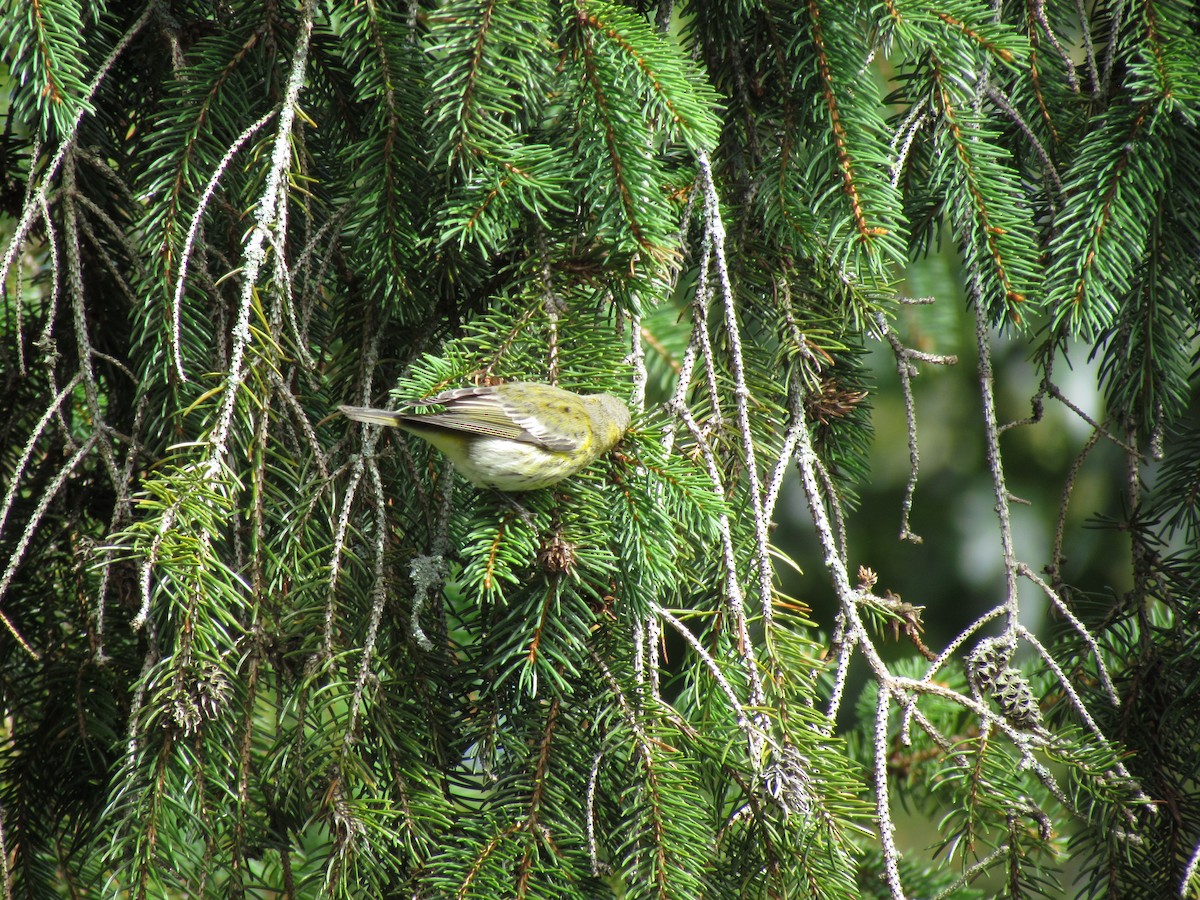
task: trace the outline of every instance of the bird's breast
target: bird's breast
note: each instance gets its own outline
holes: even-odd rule
[[[477,485],[505,491],[518,491],[533,490],[550,485],[573,473],[579,464],[568,455],[548,450],[529,443],[497,438],[480,438],[471,442],[466,459],[458,461],[458,466],[463,475]]]

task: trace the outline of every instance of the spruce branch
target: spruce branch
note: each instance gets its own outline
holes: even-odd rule
[[[707,153],[698,154],[699,182],[705,201],[705,228],[711,236],[712,254],[729,345],[729,360],[734,383],[733,393],[739,431],[742,438],[745,472],[748,483],[756,542],[755,564],[757,575],[762,626],[769,633],[773,624],[773,577],[769,553],[769,524],[758,470],[757,453],[752,434],[749,411],[750,390],[747,384],[734,290],[726,257],[726,234],[720,210],[720,203]]]
[[[921,536],[911,531],[909,520],[918,477],[919,457],[917,440],[915,406],[912,390],[911,381],[916,372],[913,360],[942,365],[953,365],[957,363],[957,357],[953,355],[942,356],[924,353],[911,348],[906,348],[890,327],[883,313],[877,313],[876,325],[879,332],[887,341],[894,354],[904,402],[908,439],[910,470],[901,507],[901,526],[899,538],[918,544],[923,542]]]
[[[371,672],[372,659],[387,597],[384,556],[386,547],[387,525],[385,516],[386,502],[382,481],[377,467],[372,466],[368,473],[376,512],[375,537],[373,548],[373,585],[371,609],[366,633],[363,640],[360,661],[351,699],[343,747],[347,749],[355,738],[364,695]]]
[[[1006,175],[1002,167],[987,164],[988,144],[980,138],[976,125],[959,105],[952,72],[935,58],[931,72],[937,111],[945,125],[944,134],[953,151],[950,156],[957,164],[959,177],[965,188],[964,204],[960,209],[960,229],[977,250],[968,257],[967,264],[978,284],[997,282],[1005,309],[1013,322],[1020,323],[1019,307],[1027,298],[1020,272],[1021,264],[1017,242],[1021,238],[1016,222],[1006,222],[1000,208],[1001,195],[993,192],[993,188],[1008,189],[1010,185],[1002,184],[997,176]],[[987,280],[982,280],[984,263],[990,266]]]
[[[13,467],[12,475],[3,502],[0,506],[0,536],[2,534],[19,487],[23,482],[30,460],[50,420],[57,414],[62,404],[72,393],[83,377],[82,371],[77,371],[67,383],[55,395],[34,426],[20,454]]]
[[[1035,649],[1045,664],[1055,676],[1058,684],[1068,697],[1072,707],[1100,746],[1116,758],[1115,749],[1094,719],[1068,677],[1039,639],[1023,626],[1018,626],[1017,635]],[[1156,811],[1150,799],[1143,791],[1124,764],[1118,760],[1113,767],[1113,771],[1125,782],[1135,786],[1134,798],[1138,803],[1145,804],[1152,813]],[[1113,691],[1112,696],[1114,706],[1120,705]],[[1101,665],[1101,673],[1105,671]]]
[[[585,821],[588,855],[591,866],[591,873],[595,878],[609,873],[610,867],[599,859],[598,845],[595,832],[596,828],[596,799],[600,765],[604,755],[604,750],[597,750],[593,758],[587,782],[585,812]]]
[[[894,189],[899,187],[906,163],[918,136],[929,120],[929,102],[927,98],[921,98],[911,106],[906,116],[893,133],[889,148],[894,158],[889,168],[891,185]]]
[[[850,156],[850,147],[854,145],[847,132],[843,112],[840,107],[832,73],[833,69],[829,55],[821,5],[815,0],[807,0],[807,10],[812,43],[816,51],[817,69],[836,152],[839,172],[851,211],[858,240],[864,243],[873,243],[873,238],[886,233],[886,229],[878,225],[873,225],[868,220],[855,162]]]
[[[1120,706],[1121,701],[1110,675],[1098,643],[1095,638],[1087,628],[1069,608],[1058,593],[1042,579],[1026,564],[1022,562],[1018,564],[1018,572],[1039,587],[1058,611],[1070,624],[1089,648],[1095,661],[1101,683],[1113,706]],[[1053,663],[1044,647],[1038,646],[1039,653],[1045,654],[1048,663]],[[1096,733],[1098,737],[1103,738],[1103,734]],[[1072,694],[1073,700],[1078,699]]]
[[[88,329],[88,317],[85,311],[83,268],[80,257],[82,251],[76,207],[75,160],[69,153],[64,161],[63,174],[66,243],[65,252],[74,329],[83,385],[88,408],[94,428],[101,459],[108,471],[111,483],[116,486],[121,480],[111,440],[106,428],[106,420],[100,404],[100,398],[93,364],[93,352]]]
[[[1099,97],[1101,93],[1101,83],[1097,66],[1091,31],[1091,20],[1082,0],[1075,0],[1077,16],[1076,20],[1080,26],[1080,32],[1079,37],[1083,44],[1089,84],[1093,97]]]
[[[631,408],[636,412],[644,412],[646,408],[646,388],[649,375],[646,363],[646,354],[643,342],[644,334],[643,316],[639,313],[632,313],[629,318],[630,336],[630,352],[626,359],[633,371],[632,379],[633,383],[630,400]]]
[[[1066,189],[1050,155],[1040,140],[1028,125],[1023,117],[1001,90],[989,82],[985,89],[986,96],[994,104],[1018,127],[1041,161],[1046,174],[1060,197],[1066,193]]]
[[[1083,893],[1195,893],[1194,712],[1187,703],[1196,562],[1194,351],[1198,162],[1195,16],[1175,6],[971,3],[779,6],[453,1],[423,15],[418,5],[265,5],[257,17],[38,1],[47,21],[4,20],[12,126],[0,137],[12,231],[3,245],[5,414],[0,502],[0,617],[36,654],[11,639],[10,726],[0,749],[0,898],[54,893],[215,896],[250,891],[422,896],[831,895],[950,896],[992,877],[1012,894],[1046,890],[1064,853]],[[974,382],[994,515],[991,554],[1008,579],[959,632],[925,648],[914,606],[875,586],[849,554],[871,552],[862,517],[878,515],[871,434],[903,409],[910,453],[904,531],[918,481],[915,373],[950,358],[911,347],[890,315],[888,283],[936,243],[961,255],[982,374]],[[426,446],[328,418],[332,397],[417,397],[479,379],[537,379],[630,396],[636,422],[613,454],[554,490],[527,495],[528,520],[456,481]],[[827,639],[775,580],[796,523],[810,529],[836,602]],[[1051,499],[1031,476],[1058,462],[1062,439],[1034,431],[1036,466],[1001,441],[1014,426],[1041,423],[1050,399],[1091,430]],[[1019,478],[1032,515],[1059,513],[1045,574],[1024,561],[1012,482]],[[1073,521],[1107,506],[1102,441],[1126,453],[1119,519],[1079,541]],[[1098,362],[1104,416],[1052,375],[1066,347]],[[1022,363],[995,331],[1042,370],[1029,417],[999,424]],[[903,840],[900,806],[937,823],[944,840],[929,854]],[[876,337],[901,377],[893,398],[871,392]],[[927,527],[921,558],[949,551],[943,517]],[[939,344],[958,323],[952,302],[929,321]],[[1063,625],[1044,635],[1018,620],[1038,608]],[[788,508],[792,470],[813,519]],[[1125,571],[1133,589],[1108,600],[1102,584]],[[925,657],[884,645],[905,630]],[[928,578],[931,610],[946,579]],[[1132,558],[1107,552],[1128,537]]]
[[[313,0],[307,0],[303,9],[303,16],[286,87],[263,189],[255,213],[255,223],[242,248],[243,261],[238,316],[232,330],[233,346],[215,425],[208,439],[209,452],[205,467],[208,478],[215,478],[228,449],[228,441],[238,397],[245,375],[244,366],[246,350],[251,340],[250,317],[260,271],[265,260],[265,245],[273,232],[276,240],[283,244],[286,234],[287,180],[285,176],[291,160],[292,134],[300,93],[304,83],[315,6]]]
[[[116,534],[120,528],[128,523],[132,515],[132,502],[131,490],[134,484],[134,469],[144,450],[135,436],[141,434],[149,399],[145,395],[139,399],[135,412],[131,438],[128,446],[120,479],[116,486],[117,495],[108,529],[108,534]],[[108,655],[105,650],[105,634],[106,604],[115,550],[111,544],[102,548],[98,562],[100,580],[96,590],[92,618],[91,640],[94,660],[99,666],[108,663]]]
[[[23,280],[19,274],[14,280],[14,291],[13,304],[15,311],[14,319],[16,348],[19,374],[23,378],[27,377],[23,320],[25,301]],[[29,176],[25,180],[25,189],[22,200],[22,216],[35,203],[34,198],[36,180],[33,176],[33,169],[41,153],[42,146],[40,136],[36,134],[32,136],[29,152],[30,168]],[[49,231],[52,226],[44,194],[34,207],[41,215]],[[0,291],[7,291],[8,255],[11,246],[5,248],[4,264],[0,267]],[[33,224],[32,219],[26,228],[31,229]],[[54,281],[57,289],[57,276]],[[11,240],[16,241],[15,235]]]
[[[669,612],[655,604],[652,609],[656,616],[671,625],[702,661],[724,694],[736,716],[738,728],[742,730],[746,738],[748,750],[747,757],[756,766],[760,763],[763,741],[770,741],[769,735],[765,735],[747,713],[739,699],[736,692],[716,662],[700,641],[685,624]]]
[[[668,813],[664,806],[663,785],[654,751],[654,741],[645,731],[634,709],[608,665],[593,652],[591,658],[610,690],[626,727],[634,739],[634,750],[646,777],[644,801],[648,807],[651,829],[654,886],[659,897],[669,897],[668,847],[666,842]]]
[[[44,368],[48,374],[49,384],[52,391],[57,389],[57,365],[60,355],[54,333],[57,312],[59,308],[62,263],[62,255],[59,245],[56,229],[51,218],[48,201],[42,197],[41,202],[42,215],[46,224],[46,236],[51,264],[51,294],[44,326],[35,344],[42,352]],[[55,408],[55,415],[59,433],[68,448],[74,447],[74,441],[61,408]]]
[[[1057,516],[1050,560],[1046,570],[1051,578],[1051,583],[1057,587],[1062,587],[1061,575],[1064,559],[1064,548],[1068,508],[1074,488],[1085,461],[1099,442],[1101,434],[1101,430],[1093,430],[1083,446],[1075,456],[1065,478]]]
[[[675,381],[675,389],[667,405],[670,411],[685,409],[698,357],[703,360],[712,419],[714,428],[719,428],[723,422],[717,385],[717,370],[707,325],[707,313],[713,296],[709,282],[712,242],[710,233],[706,228],[701,245],[701,254],[697,268],[698,280],[690,305],[692,326],[688,344]],[[664,428],[662,445],[665,452],[670,453],[673,449],[678,423],[673,417]],[[693,204],[701,187],[697,184],[689,194],[689,207]]]
[[[341,506],[335,527],[330,557],[328,585],[325,606],[324,651],[327,658],[332,660],[336,615],[335,600],[347,538],[351,528],[351,519],[359,486],[363,478],[368,475],[373,484],[378,476],[376,471],[375,450],[381,431],[379,426],[363,426],[364,440],[363,449],[350,460],[350,476],[341,496]],[[367,406],[373,394],[372,381],[377,368],[381,333],[377,328],[367,341],[362,367],[363,377],[359,390],[359,405]]]
[[[1077,94],[1081,92],[1074,62],[1071,55],[1061,42],[1050,23],[1046,13],[1045,0],[1031,0],[1030,6],[1033,17],[1041,28],[1063,65],[1065,76],[1072,91]]]
[[[177,276],[172,305],[172,320],[171,337],[176,374],[183,383],[188,381],[182,354],[181,328],[183,299],[187,283],[188,267],[204,215],[207,211],[216,190],[234,157],[241,149],[279,110],[271,110],[249,125],[230,145],[211,175],[201,194],[180,251]]]
[[[14,574],[24,558],[25,552],[50,504],[70,474],[100,440],[100,432],[93,432],[61,467],[45,488],[9,558],[8,563],[0,577],[0,601],[2,601],[12,581]],[[27,654],[35,660],[40,659],[40,655],[21,634],[7,614],[0,610],[0,619],[13,637]]]
[[[736,547],[730,519],[724,508],[726,493],[718,464],[712,448],[689,410],[684,406],[671,410],[685,424],[703,458],[713,492],[722,506],[716,525],[721,538],[727,610],[734,624],[737,645],[750,686],[749,705],[756,707],[764,706],[765,700],[753,643],[747,624],[745,599],[739,579],[736,558]]]
[[[84,193],[75,190],[71,195],[72,199],[84,208],[104,226],[109,237],[116,242],[136,269],[140,267],[137,247],[129,235],[113,218],[109,212]],[[86,217],[80,217],[79,226],[95,252],[101,255],[105,268],[119,286],[131,305],[136,301],[128,280],[106,245],[94,231]],[[72,155],[76,163],[86,157],[77,152]]]
[[[1061,389],[1047,377],[1044,383],[1044,389],[1047,394],[1057,400],[1069,409],[1085,422],[1090,425],[1098,437],[1102,437],[1119,447],[1127,453],[1137,454],[1139,452],[1134,445],[1127,443],[1108,428],[1096,421],[1068,397],[1062,393]]]
[[[118,59],[155,13],[157,7],[149,2],[140,16],[120,38],[102,62],[80,101],[78,110],[52,158],[42,173],[38,188],[25,200],[21,215],[12,233],[0,263],[0,285],[6,284],[10,266],[16,258],[33,226],[38,213],[44,211],[53,180],[66,156],[75,146],[75,140],[80,124],[88,113],[90,104],[95,94],[107,77]],[[36,162],[36,155],[31,160],[31,169]],[[31,170],[30,184],[34,181]]]
[[[901,855],[895,839],[896,828],[891,815],[889,780],[887,767],[888,753],[888,724],[890,709],[890,687],[885,683],[878,683],[877,688],[877,698],[875,714],[873,767],[876,819],[883,852],[885,875],[893,900],[905,900],[899,865]]]
[[[985,443],[985,455],[992,482],[999,533],[1002,561],[1006,585],[1005,601],[1006,631],[1010,631],[1017,626],[1019,619],[1017,573],[1009,505],[1009,496],[1000,449],[988,324],[981,296],[975,292],[974,315],[978,370],[978,382],[981,400]]]
[[[651,615],[646,618],[645,635],[648,664],[646,668],[649,676],[650,695],[657,700],[661,700],[660,670],[658,649],[662,638],[661,628],[658,617]]]

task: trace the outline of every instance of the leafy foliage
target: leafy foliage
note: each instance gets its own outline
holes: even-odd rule
[[[1196,417],[1200,31],[1188,5],[984,6],[973,3],[688,3],[556,2],[116,4],[42,0],[0,20],[6,76],[0,201],[4,215],[0,537],[0,878],[6,895],[464,897],[1055,896],[1072,856],[1084,895],[1196,894],[1200,881],[1200,796],[1196,789],[1200,440]],[[875,587],[876,572],[850,569],[846,521],[870,472],[874,404],[866,354],[877,339],[896,355],[913,461],[902,536],[919,473],[911,375],[952,358],[905,345],[896,287],[904,265],[942,240],[956,251],[976,328],[980,419],[1006,596],[942,648],[925,647],[919,608]],[[1096,357],[1107,404],[1079,458],[1101,441],[1119,448],[1127,471],[1119,529],[1131,539],[1130,588],[1098,599],[1067,582],[1061,532],[1044,579],[1016,555],[991,353],[998,334],[1029,347],[1040,377],[1031,424],[1060,400],[1052,363],[1070,345]],[[336,404],[405,403],[455,385],[529,379],[628,397],[635,422],[617,449],[576,478],[514,498],[470,488],[422,441],[346,425]],[[827,635],[781,587],[788,554],[774,543],[785,483],[797,480],[839,609]],[[1063,624],[1052,642],[1024,628],[1019,584],[1044,596]],[[904,807],[937,824],[931,848],[897,839]],[[856,704],[847,698],[852,664],[869,675]],[[1064,520],[1079,466],[1065,473]],[[904,634],[914,651],[883,647]]]

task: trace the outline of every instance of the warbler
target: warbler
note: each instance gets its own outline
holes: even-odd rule
[[[356,421],[398,427],[425,440],[445,454],[469,481],[478,486],[510,492],[536,490],[553,484],[586,468],[619,441],[631,423],[627,404],[611,394],[582,395],[546,384],[516,382],[449,390],[416,402],[412,405],[442,407],[438,412],[406,412],[340,405],[340,412]]]

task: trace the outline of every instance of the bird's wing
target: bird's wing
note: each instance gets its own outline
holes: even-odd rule
[[[541,417],[535,412],[510,408],[507,413],[510,420],[520,426],[530,442],[549,450],[564,452],[572,452],[580,448],[588,438],[586,430],[589,421],[585,414],[580,421],[578,412],[564,421],[556,423],[551,429]]]
[[[490,387],[471,387],[446,391],[422,401],[421,405],[437,405],[445,408],[442,412],[404,415],[405,420],[416,425],[427,425],[528,443],[553,451],[571,452],[579,448],[587,439],[587,417],[567,416],[568,424],[556,423],[552,429],[528,404],[519,403],[519,398],[510,401]]]

